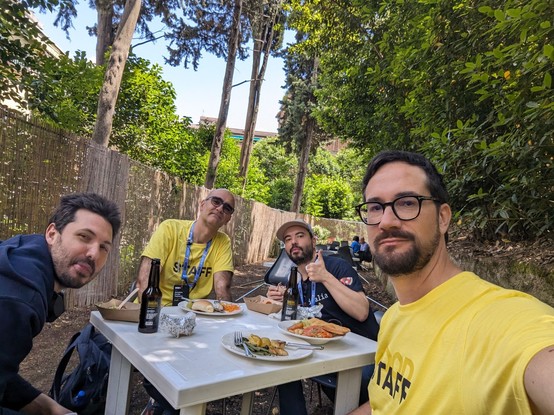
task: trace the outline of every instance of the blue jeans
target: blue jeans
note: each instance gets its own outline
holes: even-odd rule
[[[277,386],[279,394],[279,406],[280,410],[279,413],[285,415],[307,415],[305,400],[303,392],[302,381],[295,381]]]

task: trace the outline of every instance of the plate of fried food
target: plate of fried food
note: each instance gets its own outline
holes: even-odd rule
[[[229,316],[241,313],[244,310],[240,304],[224,301],[201,299],[195,300],[185,300],[178,303],[178,307],[186,312],[191,311],[197,314],[213,316]]]
[[[287,341],[278,333],[264,331],[253,333],[242,333],[242,339],[251,353],[247,355],[243,347],[235,344],[235,332],[228,333],[223,336],[221,340],[222,346],[227,350],[235,354],[252,359],[277,362],[290,361],[306,358],[313,353],[313,349],[287,346]],[[298,342],[298,344],[305,344],[309,346],[307,342]]]
[[[332,341],[336,341],[342,339],[351,330],[348,328],[316,318],[309,318],[311,319],[282,321],[277,324],[280,330],[288,335],[302,339],[312,344],[322,345]]]

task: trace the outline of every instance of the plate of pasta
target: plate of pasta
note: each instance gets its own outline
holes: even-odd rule
[[[341,340],[351,330],[347,328],[333,323],[326,322],[317,318],[310,318],[312,319],[282,321],[278,323],[279,329],[285,334],[305,340],[311,344],[321,345],[333,341]]]

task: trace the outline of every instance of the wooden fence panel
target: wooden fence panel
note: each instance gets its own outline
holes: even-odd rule
[[[86,140],[68,134],[37,122],[31,123],[18,114],[0,109],[1,122],[0,127],[0,149],[1,153],[0,174],[0,240],[21,233],[41,233],[45,230],[52,210],[58,203],[60,195],[78,191],[80,170],[86,151]]]
[[[0,108],[0,149],[2,156],[0,167],[0,241],[21,233],[44,233],[51,211],[58,203],[61,195],[81,191],[95,191],[113,200],[120,206],[123,222],[122,230],[115,240],[113,251],[105,268],[94,282],[78,290],[68,290],[66,298],[69,307],[88,305],[125,293],[136,276],[141,254],[152,233],[163,220],[171,218],[196,219],[199,204],[209,193],[208,189],[187,184],[178,179],[134,161],[117,152],[94,144],[90,140],[72,135],[7,110]],[[274,233],[282,223],[295,218],[295,214],[270,208],[260,203],[236,197],[236,210],[230,221],[222,230],[231,237],[235,266],[261,261],[277,253],[279,245]],[[350,239],[354,234],[363,235],[364,229],[361,223],[319,219],[300,215],[312,225],[318,224],[330,230],[337,239]]]

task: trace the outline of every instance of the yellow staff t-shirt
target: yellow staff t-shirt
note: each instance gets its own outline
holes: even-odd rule
[[[160,287],[163,295],[161,304],[165,306],[172,304],[174,286],[182,283],[182,271],[185,257],[188,235],[193,221],[185,220],[170,219],[162,222],[152,236],[142,255],[151,258],[160,258],[161,262]],[[189,295],[190,299],[207,298],[213,289],[213,277],[216,272],[225,271],[234,272],[233,262],[230,239],[225,233],[218,231],[213,239],[196,285]],[[187,272],[189,284],[193,283],[202,256],[207,244],[192,243]]]
[[[384,315],[378,337],[375,370],[368,389],[373,415],[426,415],[430,414],[467,415],[513,415],[532,414],[524,386],[524,371],[531,358],[542,349],[554,344],[554,309],[531,296],[521,292],[502,288],[481,279],[473,273],[462,272],[439,286],[417,301],[406,305],[395,304]]]

